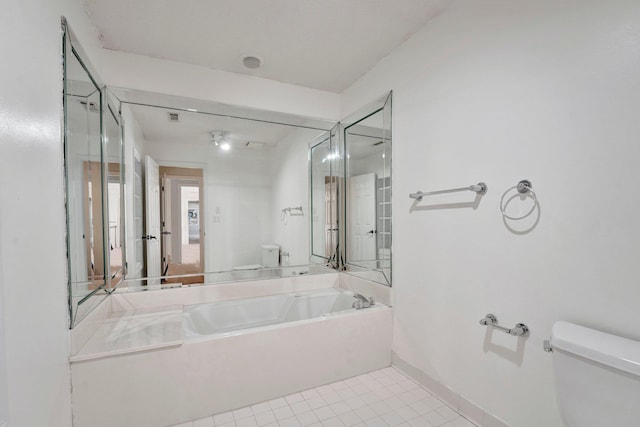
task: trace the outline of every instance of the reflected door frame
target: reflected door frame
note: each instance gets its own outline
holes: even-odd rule
[[[207,181],[207,163],[183,162],[159,161],[159,167],[171,171],[172,168],[187,169],[202,171],[199,177],[182,175],[179,173],[168,173],[167,176],[171,178],[182,179],[187,179],[199,180],[199,191],[200,213],[199,223],[200,231],[200,258],[201,268],[203,272],[210,271],[209,248],[207,248],[206,227],[209,216],[209,202],[205,192],[205,184]],[[163,262],[163,269],[165,268]]]

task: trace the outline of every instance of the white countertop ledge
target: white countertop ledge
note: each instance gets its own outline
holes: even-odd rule
[[[183,305],[170,306],[152,309],[139,309],[112,313],[98,328],[94,334],[78,352],[70,357],[71,363],[152,350],[178,346],[183,345],[183,329],[182,325]]]

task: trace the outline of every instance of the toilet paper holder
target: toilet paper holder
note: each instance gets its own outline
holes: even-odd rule
[[[529,329],[527,325],[523,323],[517,323],[513,328],[509,328],[499,325],[497,317],[493,314],[489,313],[484,318],[479,321],[480,324],[484,326],[490,326],[494,328],[505,332],[513,336],[529,336]]]

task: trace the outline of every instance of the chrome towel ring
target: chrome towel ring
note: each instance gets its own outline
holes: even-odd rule
[[[527,180],[522,180],[515,186],[511,187],[504,192],[501,198],[500,203],[500,207],[503,217],[513,220],[520,220],[525,218],[529,216],[535,209],[537,205],[537,198],[535,192],[533,191],[531,182]],[[506,213],[506,209],[509,203],[515,196],[512,197],[505,200],[506,196],[514,189],[521,194],[530,194],[533,200],[533,204],[531,208],[528,212],[521,216],[511,216]]]

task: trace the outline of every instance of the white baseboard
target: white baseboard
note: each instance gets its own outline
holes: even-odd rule
[[[482,408],[466,398],[435,379],[429,375],[400,358],[394,352],[392,355],[392,365],[416,381],[461,414],[470,421],[481,427],[510,427],[508,424],[497,417],[487,412]]]

